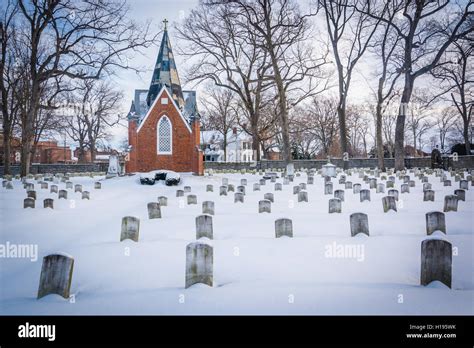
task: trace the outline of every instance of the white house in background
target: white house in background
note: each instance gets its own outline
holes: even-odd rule
[[[252,138],[242,130],[235,129],[228,132],[227,137],[226,158],[224,158],[224,135],[218,131],[213,130],[201,131],[201,148],[204,154],[204,161],[227,162],[252,162],[254,159],[254,154],[252,148]]]

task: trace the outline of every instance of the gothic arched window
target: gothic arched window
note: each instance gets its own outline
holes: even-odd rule
[[[157,154],[172,154],[172,129],[171,122],[167,116],[164,116],[159,119],[157,130]]]

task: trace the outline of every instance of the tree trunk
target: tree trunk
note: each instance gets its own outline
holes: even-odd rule
[[[85,153],[84,144],[80,142],[79,141],[79,145],[78,150],[79,148],[78,155],[78,163],[83,164],[81,163],[85,163]]]
[[[464,118],[463,123],[463,136],[465,144],[466,155],[470,155],[471,153],[470,154],[471,149],[469,135],[469,123],[467,122],[467,118]]]
[[[340,101],[342,102],[338,105],[337,112],[339,121],[340,141],[341,150],[341,154],[344,158],[344,154],[349,152],[348,151],[347,133],[346,122],[346,118],[345,101]],[[343,161],[343,168],[344,170],[348,169],[348,161]]]
[[[92,163],[94,163],[96,156],[96,145],[95,140],[91,140],[90,143],[91,162]]]
[[[22,136],[21,149],[21,169],[20,173],[21,177],[25,177],[26,176],[30,173],[31,157],[31,153],[32,137],[26,134]]]
[[[286,95],[284,88],[282,79],[279,72],[275,70],[275,81],[277,86],[279,97],[279,113],[280,125],[282,133],[283,153],[283,159],[286,165],[292,162],[291,148],[290,143],[289,135],[288,112],[287,108]],[[278,66],[275,61],[274,69],[277,70]]]
[[[382,107],[380,103],[380,102],[377,103],[376,112],[376,141],[378,164],[378,168],[383,172],[385,172],[386,168],[385,167],[384,154],[384,150],[382,132]]]
[[[405,165],[404,161],[405,157],[404,149],[405,127],[405,120],[409,102],[411,98],[413,87],[413,78],[407,73],[405,77],[405,83],[402,96],[401,101],[399,108],[399,113],[397,117],[395,133],[395,170],[401,170],[405,169]]]
[[[4,131],[3,136],[4,161],[4,174],[11,175],[11,167],[10,163],[11,155],[11,144],[10,127],[4,125],[3,130]]]
[[[417,157],[417,142],[416,131],[413,132],[414,142],[414,153],[413,157]]]
[[[227,136],[226,132],[223,136],[223,140],[224,156],[224,162],[227,162],[227,146],[228,144],[227,140]]]

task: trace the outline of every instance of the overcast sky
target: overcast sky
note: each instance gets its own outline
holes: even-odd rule
[[[134,20],[140,23],[144,23],[148,20],[152,20],[152,29],[160,33],[163,29],[163,19],[169,20],[168,28],[179,75],[182,85],[184,80],[184,73],[186,69],[186,63],[177,53],[177,47],[181,44],[176,37],[173,25],[182,21],[199,2],[199,0],[128,0],[131,10],[129,16]],[[148,89],[158,52],[161,39],[161,34],[160,39],[156,46],[152,46],[144,50],[144,55],[138,54],[131,61],[131,66],[145,68],[143,73],[138,74],[130,70],[121,70],[114,79],[118,88],[123,90],[124,94],[122,113],[127,114],[135,89]],[[376,79],[373,74],[377,63],[367,54],[358,64],[352,80],[349,92],[349,101],[357,103],[364,103],[369,97],[371,93],[370,86],[376,87]],[[113,127],[111,145],[117,147],[127,136],[126,121],[124,125]],[[320,16],[315,18],[316,32],[319,32],[319,39],[327,39],[325,23]],[[298,0],[303,11],[309,11],[310,0]],[[199,99],[199,87],[198,89],[198,101]]]

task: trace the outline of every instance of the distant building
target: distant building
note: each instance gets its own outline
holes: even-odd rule
[[[72,163],[72,156],[71,149],[67,146],[59,146],[57,141],[39,141],[36,145],[36,150],[32,159],[31,160],[32,164],[45,164],[68,163]],[[16,137],[12,137],[11,143],[10,164],[20,164],[21,160],[21,140]],[[0,165],[4,165],[5,162],[3,144],[3,135],[0,133]]]
[[[227,142],[226,151],[224,151],[224,137],[221,132],[213,130],[205,131],[201,131],[201,139],[200,144],[204,154],[204,161],[225,162],[250,162],[254,161],[254,153],[252,149],[252,137],[243,131],[235,129],[228,132],[227,137]]]
[[[119,155],[118,151],[114,150],[100,151],[96,151],[95,159],[93,162],[96,163],[108,163],[110,154],[111,155]],[[88,163],[92,162],[92,160],[91,151],[89,150],[85,150],[83,155],[84,161],[84,162]],[[77,162],[80,154],[79,152],[80,152],[79,148],[76,148],[73,152],[74,158],[73,156],[73,161]]]

